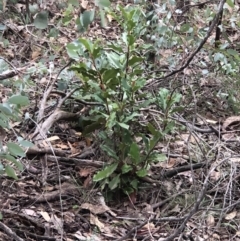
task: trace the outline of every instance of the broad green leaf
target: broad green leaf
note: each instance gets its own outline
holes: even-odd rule
[[[4,219],[3,218],[1,211],[0,214],[0,220]]]
[[[191,29],[192,29],[189,23],[185,24],[183,24],[180,29],[181,32],[188,32],[188,34]]]
[[[147,138],[144,134],[142,135],[141,136],[143,141],[145,145],[146,151],[147,152],[149,152],[150,148],[150,143],[149,138]]]
[[[82,15],[81,13],[80,20],[80,21],[83,27],[86,28],[87,28],[92,21],[93,21],[95,13],[95,10],[91,10],[89,11],[84,11]]]
[[[127,195],[129,195],[135,191],[135,189],[129,186],[126,187],[126,185],[123,189],[123,192]]]
[[[101,145],[101,149],[106,152],[109,156],[115,158],[113,159],[118,160],[118,158],[114,150],[109,147],[110,146],[105,145]]]
[[[136,191],[138,189],[138,185],[139,181],[137,179],[133,179],[130,183],[130,184]]]
[[[120,55],[120,53],[124,53],[124,49],[121,47],[114,45],[110,45],[112,44],[108,45],[108,48],[114,50],[114,51],[119,53]]]
[[[147,174],[147,170],[146,169],[142,169],[136,172],[136,174],[140,177],[145,177]]]
[[[227,52],[233,56],[235,56],[239,54],[236,50],[232,49],[227,49]]]
[[[4,167],[0,161],[0,174],[4,169]]]
[[[225,58],[223,54],[221,53],[216,53],[214,56],[214,60],[215,62],[220,61],[224,58]]]
[[[119,126],[121,126],[123,128],[128,130],[129,129],[129,125],[128,125],[124,123],[117,122]]]
[[[150,147],[149,145],[151,151],[156,145],[159,141],[160,135],[158,132],[157,135],[156,133],[150,141]]]
[[[39,29],[46,29],[48,25],[48,12],[46,11],[42,11],[40,12],[39,12],[34,20],[34,26]]]
[[[98,173],[94,175],[93,180],[97,182],[108,177],[117,169],[118,165],[117,161],[116,163],[114,163],[106,167],[102,170],[98,172]]]
[[[227,0],[226,3],[232,8],[234,8],[234,0]]]
[[[6,144],[8,145],[7,146],[9,151],[12,155],[17,156],[25,157],[25,153],[20,146],[14,143],[10,142]]]
[[[29,9],[31,14],[34,15],[39,11],[39,7],[38,4],[29,4]]]
[[[167,158],[165,154],[161,154],[154,152],[153,154],[152,152],[149,158],[150,159],[154,162],[162,162],[167,160]]]
[[[110,189],[113,190],[118,187],[118,186],[120,182],[120,174],[119,174],[113,178],[109,183],[110,184],[108,184]]]
[[[122,39],[126,46],[128,46],[128,37],[127,32],[124,32],[122,35]]]
[[[30,142],[25,140],[21,140],[20,142],[19,140],[19,144],[24,147],[33,147],[34,145],[34,144]]]
[[[148,128],[148,129],[152,135],[154,135],[158,132],[156,128],[150,123],[149,122],[147,126]]]
[[[110,129],[112,129],[112,127],[116,125],[117,121],[116,123],[116,112],[111,112],[107,120],[106,127]]]
[[[129,154],[134,161],[135,163],[139,163],[141,161],[140,156],[140,150],[138,145],[136,145],[138,144],[134,142],[133,144],[132,142],[130,149]]]
[[[28,105],[29,104],[29,100],[27,96],[18,95],[14,95],[10,97],[8,101],[9,103],[14,104],[18,104],[22,106]]]
[[[100,11],[101,25],[103,28],[106,28],[108,24],[105,14],[105,12],[100,6]]]
[[[129,122],[129,121],[134,119],[134,117],[139,116],[141,115],[135,112],[134,112],[129,116],[125,117],[124,122]]]
[[[7,128],[8,130],[9,127],[7,122],[2,120],[0,117],[0,126],[4,128]],[[0,115],[1,117],[1,113]]]
[[[12,156],[8,154],[4,156],[4,158],[12,162],[17,166],[20,171],[23,171],[23,167],[22,163],[17,160],[15,160],[17,159]]]
[[[144,59],[140,57],[134,56],[132,56],[129,60],[128,64],[130,65],[128,66],[131,66],[137,63],[139,63],[143,62]]]
[[[122,174],[123,174],[127,173],[132,170],[132,167],[130,165],[126,164],[124,164],[121,168]]]
[[[5,170],[7,175],[10,177],[15,178],[13,179],[18,180],[18,177],[16,175],[14,170],[11,166],[7,165],[6,167],[5,165]]]
[[[103,79],[104,83],[105,83],[110,80],[114,78],[116,78],[117,75],[119,71],[118,69],[109,69],[105,71],[104,71],[103,75]]]
[[[79,42],[81,42],[87,50],[91,53],[93,52],[93,43],[89,40],[81,38],[80,37]]]
[[[12,113],[10,107],[9,108],[5,106],[4,107],[1,103],[0,106],[0,112],[4,113],[6,115],[12,115]]]
[[[110,5],[110,1],[108,0],[95,0],[95,4],[100,7],[109,7]]]
[[[110,53],[106,53],[106,57],[107,55],[108,60],[113,68],[118,69],[122,67],[121,63],[120,62],[120,56],[118,54],[111,52]]]
[[[69,45],[68,43],[66,47],[67,51],[67,52],[70,58],[77,59],[79,59],[80,55],[79,57],[78,49],[75,44],[71,43],[69,43]]]

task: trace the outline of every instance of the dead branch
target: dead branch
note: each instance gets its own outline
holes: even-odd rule
[[[0,223],[0,227],[8,236],[13,238],[17,241],[25,241],[21,238],[7,226],[3,223],[1,221]]]
[[[49,161],[53,161],[56,162],[56,160],[60,162],[69,163],[73,163],[77,166],[81,166],[82,167],[86,166],[90,166],[98,168],[102,168],[104,166],[104,162],[94,160],[82,159],[75,158],[61,157],[54,156],[48,155],[47,158]]]
[[[58,109],[54,111],[54,113],[49,116],[42,124],[43,125],[38,125],[32,137],[32,139],[35,139],[36,141],[40,141],[46,138],[46,134],[48,131],[56,121],[63,120],[74,120],[78,119],[80,114],[78,113],[73,113],[62,111]]]

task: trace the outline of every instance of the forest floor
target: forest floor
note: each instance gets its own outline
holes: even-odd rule
[[[27,156],[21,160],[24,164],[24,171],[18,174],[18,181],[4,175],[0,176],[0,211],[3,217],[0,223],[0,240],[64,240],[68,241],[79,240],[115,240],[165,240],[209,240],[240,240],[240,166],[239,129],[240,117],[235,115],[231,109],[227,108],[216,94],[222,87],[215,78],[202,81],[193,87],[198,99],[185,94],[185,112],[178,118],[179,128],[166,142],[160,143],[157,147],[159,152],[167,154],[167,160],[152,166],[138,193],[134,193],[133,196],[125,196],[121,193],[109,194],[104,193],[92,182],[92,177],[104,164],[104,158],[98,150],[98,143],[92,138],[83,138],[79,129],[70,121],[56,122],[52,127],[44,144],[44,148],[35,147],[28,151]],[[59,25],[59,19],[64,17],[63,11],[58,9],[54,3],[49,3],[45,6],[50,12],[50,25],[58,30],[58,37],[49,37],[49,30],[36,30],[32,24],[26,25],[20,20],[26,5],[20,3],[6,9],[6,15],[0,20],[6,27],[3,34],[4,39],[8,41],[7,47],[0,43],[0,56],[9,62],[17,69],[24,68],[23,72],[10,80],[2,83],[0,89],[2,102],[12,93],[21,79],[27,78],[24,72],[27,68],[35,69],[34,75],[28,75],[27,85],[31,103],[23,110],[22,115],[28,113],[33,117],[39,110],[44,94],[53,80],[69,60],[65,48],[66,44],[81,36],[70,23],[68,26]],[[114,21],[105,29],[101,27],[99,21],[95,21],[84,36],[92,39],[99,38],[114,42],[120,34],[120,30]],[[8,131],[4,141],[13,141],[18,135],[26,138],[37,129],[35,123],[24,120],[10,124],[13,131]],[[56,80],[56,86],[47,102],[48,110],[45,115],[50,116],[59,100],[58,90],[62,85]],[[83,1],[84,8],[90,9],[93,5],[87,1]],[[187,107],[192,100],[196,103],[194,111]],[[193,111],[198,114],[194,122],[185,121],[192,118]],[[75,8],[73,17],[79,16],[80,10]],[[189,79],[192,73],[185,72],[184,76]],[[181,89],[183,94],[188,92],[183,85]],[[185,77],[179,76],[178,80]]]

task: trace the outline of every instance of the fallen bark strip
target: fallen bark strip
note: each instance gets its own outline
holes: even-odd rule
[[[63,157],[67,156],[67,155],[66,151],[61,151],[63,150],[47,147],[49,148],[43,147],[44,148],[39,148],[35,146],[33,147],[32,147],[28,149],[26,154],[28,155],[32,155],[36,154],[34,155],[43,154],[54,154],[58,156],[63,156]]]
[[[49,155],[47,157],[48,160],[53,161],[64,162],[64,163],[68,162],[69,163],[73,163],[78,166],[84,167],[85,166],[92,166],[97,168],[101,168],[103,167],[105,163],[100,161],[84,159],[71,158],[65,157],[61,157]]]

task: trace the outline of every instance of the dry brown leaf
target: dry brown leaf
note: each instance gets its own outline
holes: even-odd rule
[[[46,139],[46,140],[51,142],[61,139],[57,136],[52,136]]]
[[[52,216],[50,221],[54,224],[54,228],[58,231],[59,234],[62,234],[63,232],[63,221],[55,215],[52,215]]]
[[[84,180],[83,186],[84,188],[88,188],[92,183],[92,178],[93,177],[89,176]]]
[[[221,171],[213,171],[210,176],[210,179],[214,181],[218,181],[220,179],[221,175]]]
[[[52,221],[51,220],[51,219],[48,213],[44,211],[41,211],[39,212],[44,219],[45,220],[48,222]]]
[[[237,211],[234,211],[230,213],[225,216],[226,221],[227,220],[231,220],[236,217],[237,213]]]
[[[39,51],[33,51],[31,55],[32,60],[33,60],[40,56],[41,54],[41,52]]]
[[[69,148],[69,146],[64,144],[56,144],[55,147],[57,148],[61,148],[63,150],[68,150]]]
[[[92,214],[90,214],[90,222],[92,225],[96,225],[102,233],[104,230],[105,223],[104,225],[103,223],[99,221],[98,217]]]
[[[214,215],[209,214],[206,221],[208,225],[209,226],[213,227],[215,224],[215,220],[213,216]]]
[[[68,144],[70,148],[72,154],[77,154],[75,153],[79,152],[79,150],[73,147],[71,143],[68,141]]]
[[[22,209],[23,214],[25,214],[29,216],[33,216],[35,217],[39,216],[37,214],[34,210],[30,209]]]
[[[84,203],[81,205],[81,209],[86,209],[90,211],[91,213],[96,214],[102,214],[106,212],[106,210],[107,212],[109,208],[101,205],[95,205],[88,203]]]

